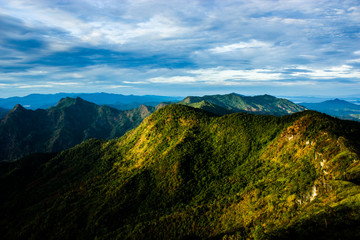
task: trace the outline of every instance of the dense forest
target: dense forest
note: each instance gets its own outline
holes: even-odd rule
[[[3,239],[250,239],[355,239],[360,237],[360,164],[359,160],[360,142],[360,123],[341,120],[316,112],[306,111],[281,117],[237,113],[220,116],[198,109],[181,105],[170,105],[160,109],[145,119],[140,126],[117,139],[107,141],[92,139],[58,154],[35,154],[12,163],[0,162],[0,220],[0,233]]]

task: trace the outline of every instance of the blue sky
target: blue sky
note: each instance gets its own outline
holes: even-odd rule
[[[134,0],[130,1],[120,0],[46,0],[28,1],[0,0],[0,97],[23,96],[32,93],[79,92],[106,92],[141,95],[148,94],[180,96],[236,92],[247,95],[270,94],[277,96],[342,96],[360,94],[360,0],[288,0],[278,1],[268,0],[220,1],[210,0],[171,0]]]

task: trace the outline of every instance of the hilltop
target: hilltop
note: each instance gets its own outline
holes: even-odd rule
[[[57,155],[34,155],[14,163],[0,163],[1,218],[0,227],[3,239],[208,239],[340,239],[355,239],[360,237],[360,159],[360,123],[340,120],[316,112],[307,111],[281,117],[236,113],[221,117],[205,111],[181,105],[170,105],[160,109],[145,119],[140,126],[118,139],[107,141],[92,139]]]
[[[247,112],[251,113],[260,114],[280,116],[297,112],[305,110],[306,108],[302,106],[296,104],[288,100],[274,97],[269,95],[247,96],[239,95],[241,94],[231,93],[232,94],[218,95],[210,95],[201,97],[197,97],[189,96],[178,103],[198,108],[203,108],[205,107],[208,111],[218,113],[222,115],[226,114],[230,112]]]

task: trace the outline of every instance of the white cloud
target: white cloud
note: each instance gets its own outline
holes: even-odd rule
[[[271,47],[271,44],[267,43],[268,42],[259,41],[255,39],[253,39],[247,42],[241,42],[233,44],[223,46],[210,49],[211,52],[218,53],[223,53],[235,51],[240,49],[255,48],[267,48]]]
[[[356,79],[360,80],[360,70],[355,69],[351,66],[347,65],[342,65],[340,66],[336,66],[319,68],[315,68],[303,66],[299,66],[298,69],[301,70],[305,70],[305,72],[296,72],[291,74],[291,76],[304,77],[304,78],[317,79],[329,79],[346,78],[355,80]]]
[[[121,20],[110,17],[100,17],[99,13],[93,11],[94,16],[86,21],[74,13],[61,8],[53,7],[45,2],[34,2],[30,3],[25,1],[18,1],[14,0],[9,2],[0,8],[3,13],[11,16],[15,16],[21,19],[29,28],[37,28],[42,27],[59,29],[68,34],[68,36],[53,36],[43,35],[44,39],[48,40],[50,49],[56,51],[63,51],[69,49],[71,46],[83,44],[100,45],[106,44],[115,45],[121,45],[135,41],[139,38],[146,40],[157,40],[179,36],[186,33],[188,29],[179,25],[176,21],[161,15],[155,15],[148,19],[142,19],[141,21]],[[69,41],[62,41],[68,37]]]
[[[293,66],[288,73],[286,68],[270,69],[259,69],[243,70],[235,69],[213,68],[193,70],[186,70],[180,75],[165,77],[155,77],[147,80],[152,83],[175,84],[204,84],[224,86],[234,85],[241,86],[251,86],[272,84],[280,86],[296,86],[315,85],[319,81],[326,79],[343,79],[360,80],[360,71],[356,70],[352,67],[348,65],[342,65],[340,66],[335,66],[320,68],[311,68],[304,66]],[[297,78],[304,78],[304,80],[297,80]],[[292,69],[297,69],[298,71],[291,70]]]
[[[104,85],[106,86],[102,86],[106,89],[111,89],[126,88],[130,86],[122,85]]]
[[[157,77],[148,79],[149,82],[154,83],[158,83],[175,84],[182,84],[198,82],[196,81],[198,80],[193,77],[189,76],[174,76],[172,77]]]
[[[30,88],[53,88],[54,86],[55,85],[47,84],[33,84],[29,85],[21,85],[17,87],[21,89]]]
[[[144,81],[122,81],[123,83],[128,84],[148,84],[148,82]]]
[[[155,16],[145,22],[142,22],[137,24],[137,28],[128,32],[128,34],[133,36],[134,37],[151,35],[152,37],[159,38],[167,38],[184,35],[183,34],[188,31],[187,30],[186,28],[178,26],[176,22],[163,16]]]
[[[252,85],[257,84],[260,82],[272,81],[274,80],[283,79],[280,73],[273,72],[270,70],[264,69],[242,70],[238,70],[218,68],[212,68],[210,69],[188,70],[183,72],[184,75],[171,76],[167,77],[157,77],[148,79],[149,82],[153,83],[176,84],[192,84],[196,83],[216,85],[222,85],[226,86],[231,85]]]
[[[356,59],[352,59],[347,61],[349,63],[360,63],[360,58]]]
[[[237,70],[218,68],[211,69],[205,69],[195,70],[189,71],[190,74],[194,74],[197,80],[206,82],[211,83],[222,83],[227,80],[238,81],[264,81],[280,79],[282,78],[280,73],[273,72],[272,70],[264,69],[241,70]]]
[[[309,20],[303,19],[288,18],[284,18],[280,20],[282,22],[286,24],[298,24],[303,25],[311,23]]]
[[[77,82],[46,82],[46,85],[52,85],[53,87],[58,86],[71,86],[82,85],[81,83]]]
[[[0,88],[10,88],[8,89],[13,88],[20,86],[20,84],[6,83],[0,83]]]

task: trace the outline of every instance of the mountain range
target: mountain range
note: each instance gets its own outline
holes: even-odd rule
[[[128,132],[120,138],[108,141],[91,139],[58,154],[35,154],[12,163],[0,162],[0,234],[3,239],[360,239],[360,122],[340,120],[314,111],[304,111],[282,117],[244,113],[229,114],[222,116],[184,105],[173,104],[159,109],[148,117],[135,129]]]
[[[108,106],[91,103],[80,98],[71,98],[67,97],[60,100],[56,106],[45,109],[30,110],[26,109],[20,104],[16,105],[0,122],[0,161],[12,161],[36,152],[56,152],[64,150],[74,146],[85,140],[92,138],[105,139],[111,139],[119,137],[129,130],[138,126],[142,120],[160,107],[167,104],[162,103],[154,107],[142,105],[132,110],[121,111]],[[218,95],[199,97],[188,97],[179,103],[202,109],[220,115],[229,114],[235,112],[250,112],[258,114],[263,114],[282,115],[304,110],[305,108],[284,99],[279,99],[272,96],[266,95],[251,97],[242,96],[237,94],[229,94],[225,95]]]
[[[140,105],[155,106],[163,102],[175,102],[180,101],[183,97],[172,97],[166,96],[146,95],[142,96],[132,95],[128,95],[105,93],[58,93],[56,94],[31,94],[24,97],[20,97],[0,98],[0,107],[7,109],[11,109],[17,104],[21,104],[24,108],[35,110],[40,108],[45,109],[54,106],[63,98],[69,97],[74,98],[79,97],[90,102],[100,105],[108,105],[114,108],[121,110],[127,110],[139,107]]]
[[[302,106],[304,106],[309,109],[318,111],[333,116],[343,119],[353,120],[358,121],[360,121],[360,105],[354,104],[347,101],[338,99],[333,99],[335,100],[328,100],[323,102],[317,103],[301,103]]]
[[[20,104],[25,108],[34,110],[40,108],[45,109],[56,105],[61,98],[71,97],[72,98],[80,97],[85,100],[101,105],[106,105],[121,110],[128,110],[136,108],[141,105],[154,106],[164,102],[168,104],[179,102],[183,104],[199,108],[222,115],[237,112],[250,112],[260,114],[268,114],[280,116],[284,114],[289,114],[307,109],[315,110],[324,113],[343,119],[359,121],[360,119],[359,105],[345,100],[349,99],[353,102],[357,102],[358,96],[350,96],[342,100],[336,99],[332,100],[320,101],[325,98],[307,97],[298,97],[276,98],[269,95],[247,96],[234,93],[222,95],[212,95],[200,97],[190,96],[183,99],[180,97],[175,97],[148,95],[143,96],[100,93],[58,93],[56,94],[33,94],[23,97],[15,97],[0,99],[0,119],[6,115],[16,104]],[[298,102],[301,100],[307,100],[309,101],[296,104],[286,99],[293,99]]]
[[[67,97],[59,101],[56,106],[47,109],[27,110],[19,104],[14,107],[0,122],[0,161],[11,161],[35,152],[56,152],[64,150],[74,146],[87,139],[93,138],[104,139],[110,139],[119,137],[129,130],[139,125],[143,119],[163,105],[163,103],[155,107],[142,105],[139,107],[131,110],[121,111],[104,105],[100,106],[77,97],[78,98],[71,98]]]

